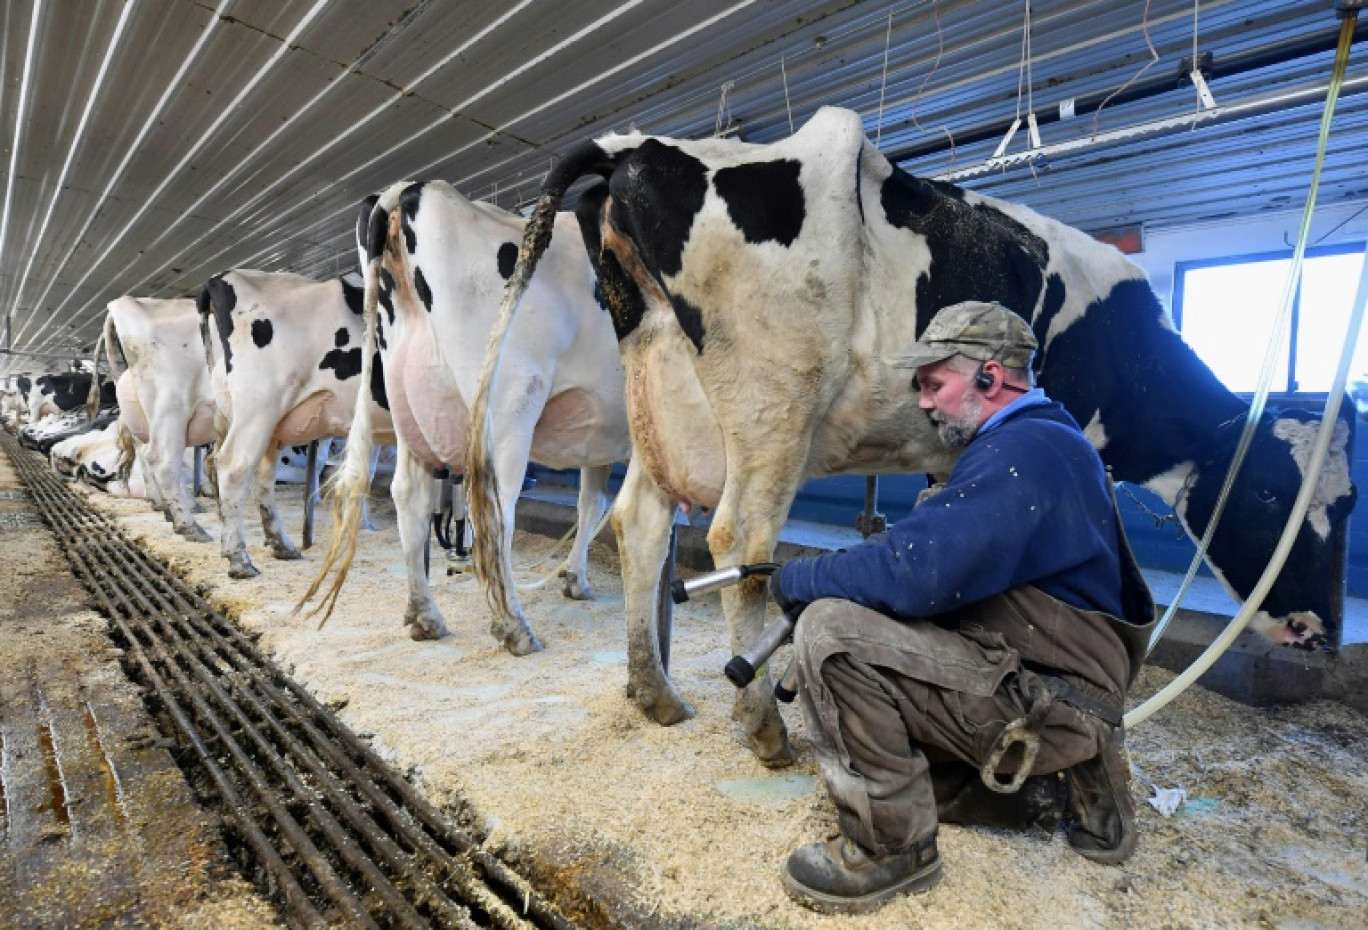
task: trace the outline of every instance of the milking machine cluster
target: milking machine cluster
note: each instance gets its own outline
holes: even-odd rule
[[[767,625],[749,647],[728,661],[724,669],[725,676],[738,688],[746,687],[756,678],[760,670],[778,648],[791,640],[797,619],[783,613],[778,619]],[[690,579],[677,579],[671,585],[671,599],[677,604],[686,602],[693,596],[728,587],[752,576],[769,576],[780,568],[779,563],[764,562],[740,565],[700,575]],[[785,703],[793,702],[797,691],[797,663],[795,658],[775,683],[775,698]]]
[[[431,521],[432,533],[441,548],[445,551],[448,562],[447,575],[459,574],[469,565],[469,551],[465,543],[467,518],[467,509],[462,475],[453,475],[449,469],[442,467],[432,471],[433,488]]]

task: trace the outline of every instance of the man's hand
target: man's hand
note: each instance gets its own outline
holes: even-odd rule
[[[784,614],[796,620],[808,603],[796,600],[785,594],[783,582],[785,571],[793,562],[781,566],[780,570],[770,576],[769,587],[771,595]]]

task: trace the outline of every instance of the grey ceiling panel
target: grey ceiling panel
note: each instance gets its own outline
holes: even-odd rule
[[[1278,90],[1306,89],[1304,99],[1188,130],[1145,134],[970,178],[964,186],[1023,203],[1091,231],[1136,223],[1158,228],[1302,207],[1338,25],[1329,0],[1032,0],[1029,66],[1024,59],[1025,0],[818,0],[529,0],[521,3],[457,0],[6,0],[0,70],[0,317],[10,318],[13,352],[62,352],[94,341],[107,301],[123,293],[168,297],[193,293],[210,274],[240,265],[328,276],[356,267],[352,230],[356,207],[365,196],[404,178],[444,177],[468,195],[512,208],[532,198],[554,156],[585,137],[628,128],[684,137],[708,137],[719,127],[757,144],[782,139],[825,104],[855,108],[882,149],[908,169],[926,176],[977,165],[993,153],[1013,118],[1034,110],[1047,146],[1188,114],[1197,106],[1194,88],[1180,81],[1179,62],[1197,47],[1216,56],[1210,87],[1220,105],[1259,102]],[[1362,152],[1368,151],[1368,24],[1360,23],[1321,185],[1321,203],[1368,203]],[[28,356],[0,353],[0,371],[35,366]],[[1079,115],[1061,120],[1060,104],[1071,99]],[[1024,130],[1009,150],[1026,149]]]

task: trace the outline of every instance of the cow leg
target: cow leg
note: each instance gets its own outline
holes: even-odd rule
[[[428,540],[432,481],[427,467],[400,440],[397,446],[395,471],[391,484],[391,495],[395,503],[397,522],[408,582],[408,600],[403,618],[411,639],[418,640],[437,639],[447,635],[445,620],[435,603],[429,581],[424,557]]]
[[[612,512],[612,521],[619,549],[628,631],[628,694],[652,720],[667,726],[692,718],[696,712],[668,680],[661,660],[659,639],[656,627],[656,606],[674,512],[674,503],[646,475],[638,457],[629,462],[625,479]]]
[[[514,577],[512,547],[519,490],[525,477],[535,425],[545,406],[547,380],[538,375],[509,370],[506,384],[523,386],[521,391],[511,387],[495,398],[492,415],[505,433],[495,450],[495,466],[503,504],[503,545],[501,555],[506,579]],[[520,656],[539,651],[544,648],[527,622],[515,587],[509,586],[507,597],[511,616],[496,611],[489,632],[512,653]]]
[[[298,560],[303,557],[290,539],[284,527],[275,498],[275,455],[263,455],[258,462],[255,473],[255,494],[266,544],[276,560]]]
[[[263,458],[270,467],[273,484],[275,462],[274,455],[267,455],[268,448],[275,449],[269,431],[258,428],[249,420],[234,423],[219,446],[216,462],[219,496],[219,510],[222,524],[221,537],[222,556],[229,562],[229,576],[238,580],[257,576],[260,572],[251,562],[246,547],[243,507],[250,488],[249,475],[254,479]]]
[[[569,598],[579,600],[589,600],[595,597],[587,576],[588,553],[591,537],[608,506],[606,488],[611,465],[581,468],[577,513],[578,520],[576,534],[572,548],[559,574],[563,582],[562,593]]]
[[[797,485],[796,477],[778,471],[779,457],[774,464],[759,461],[728,463],[728,479],[708,533],[709,549],[718,568],[772,560],[779,530],[791,504]],[[760,762],[772,767],[791,765],[795,757],[776,703],[768,667],[749,685],[737,693],[732,716],[740,724]],[[763,629],[768,598],[768,580],[762,576],[754,576],[721,592],[722,608],[729,623],[732,650],[735,655],[751,645]]]
[[[194,542],[209,542],[212,538],[193,518],[193,504],[187,484],[184,465],[185,449],[185,424],[176,422],[170,418],[165,418],[154,424],[147,446],[147,459],[164,504],[164,512],[177,533]]]
[[[149,501],[154,509],[166,516],[167,510],[164,496],[156,479],[146,444],[139,444],[135,454],[135,470],[141,473],[143,478],[145,499]]]

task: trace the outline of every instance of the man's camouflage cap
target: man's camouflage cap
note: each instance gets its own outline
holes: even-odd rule
[[[1038,343],[1028,323],[1017,314],[994,302],[967,301],[942,308],[933,318],[916,343],[887,357],[886,361],[895,368],[918,368],[944,360],[956,354],[982,361],[996,359],[1008,368],[1025,369],[1029,367]]]

